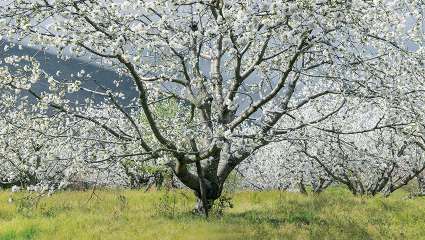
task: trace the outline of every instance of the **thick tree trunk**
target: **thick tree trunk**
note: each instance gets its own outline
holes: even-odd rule
[[[197,163],[196,164],[197,172],[199,180],[199,194],[201,201],[201,206],[196,210],[201,210],[206,217],[208,218],[208,214],[211,207],[208,205],[210,205],[208,201],[207,202],[206,189],[206,185],[205,178],[201,164],[199,160],[195,162]],[[197,206],[199,205],[199,201],[198,200]]]
[[[177,159],[176,163],[171,163],[176,176],[184,185],[193,190],[198,200],[194,212],[205,214],[207,212],[211,209],[215,201],[222,195],[223,185],[229,175],[239,163],[248,157],[251,153],[251,151],[239,152],[239,157],[235,158],[230,157],[230,144],[226,143],[223,148],[214,150],[213,156],[201,161],[199,155],[196,155],[195,161],[191,163],[185,163],[185,159]],[[189,170],[188,164],[196,163],[196,167],[195,172]],[[198,152],[196,144],[193,139],[191,143],[193,151]]]
[[[178,161],[175,167],[174,165],[174,171],[176,175],[183,184],[189,188],[193,190],[197,198],[197,202],[193,211],[193,212],[198,214],[207,215],[209,211],[212,207],[215,200],[219,198],[222,192],[222,184],[217,176],[217,172],[210,172],[214,170],[206,166],[201,166],[200,162],[196,162],[196,175],[192,173],[187,169],[187,165]]]
[[[212,208],[216,199],[217,199],[221,196],[222,188],[217,184],[208,180],[209,179],[205,179],[205,183],[203,191],[205,192],[201,193],[201,190],[194,190],[197,200],[195,207],[192,211],[197,214],[202,214],[206,216],[207,218],[209,212]]]
[[[193,213],[201,215],[206,214],[208,218],[208,214],[212,208],[214,204],[215,199],[206,199],[204,200],[198,197],[196,203],[196,204],[193,210]],[[206,204],[206,208],[205,206]]]

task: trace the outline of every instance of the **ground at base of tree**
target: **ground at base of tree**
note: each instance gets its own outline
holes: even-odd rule
[[[35,206],[34,199],[28,200],[28,194],[23,193],[15,194],[13,204],[7,203],[10,193],[0,192],[0,240],[23,239],[76,239],[80,240],[89,239],[115,240],[128,239],[134,240],[141,239],[198,239],[361,239],[422,239],[425,235],[425,198],[406,199],[408,193],[402,190],[388,198],[380,197],[363,197],[353,196],[348,192],[339,188],[332,188],[321,194],[305,196],[301,194],[275,191],[267,192],[239,192],[232,195],[233,208],[224,209],[224,216],[219,216],[219,209],[214,209],[209,221],[190,213],[195,201],[191,193],[187,191],[156,192],[104,190],[94,192],[64,192],[40,199]]]

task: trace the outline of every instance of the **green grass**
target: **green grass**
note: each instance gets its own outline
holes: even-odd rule
[[[36,207],[32,201],[17,201],[13,204],[6,203],[9,193],[0,192],[0,240],[20,239],[24,240],[37,239],[100,239],[105,240],[134,239],[241,239],[245,240],[252,239],[423,239],[425,235],[425,198],[405,200],[406,192],[400,191],[389,198],[377,197],[356,197],[341,188],[333,188],[317,196],[274,191],[268,192],[239,192],[233,195],[234,208],[226,210],[224,216],[213,215],[208,221],[190,213],[194,200],[192,194],[186,191],[160,192],[124,191],[98,191],[90,200],[91,192],[65,192],[41,199]],[[26,197],[21,192],[15,199]]]

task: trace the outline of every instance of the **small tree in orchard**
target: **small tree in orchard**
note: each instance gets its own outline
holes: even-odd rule
[[[390,93],[401,76],[423,77],[423,34],[419,1],[256,1],[225,1],[221,0],[199,1],[145,1],[131,0],[117,1],[24,0],[6,2],[0,11],[1,30],[10,40],[27,42],[42,49],[53,49],[63,58],[71,56],[82,57],[121,73],[124,78],[115,80],[116,88],[96,78],[97,89],[90,89],[97,100],[79,99],[78,103],[69,100],[66,92],[47,99],[52,94],[48,91],[30,91],[39,99],[44,99],[53,111],[60,111],[92,123],[117,141],[138,144],[140,161],[155,158],[166,159],[181,182],[195,192],[199,199],[198,211],[207,213],[213,202],[221,195],[223,185],[230,173],[252,153],[266,145],[274,138],[325,121],[345,107],[352,96],[367,100]],[[101,117],[85,115],[88,107],[115,108],[132,128],[123,131]],[[155,108],[163,99],[172,99],[179,104],[173,116],[165,118],[155,114]],[[83,82],[76,77],[66,82],[76,87],[71,89],[82,91]],[[19,89],[19,79],[2,79],[2,83]],[[315,110],[311,115],[301,117],[296,113],[307,107]],[[125,86],[127,81],[132,81],[137,93],[135,98],[131,88]],[[285,128],[278,127],[277,123],[289,121],[293,124]],[[147,120],[147,127],[137,121],[139,115]],[[60,77],[49,76],[61,83]],[[31,90],[31,83],[23,88]],[[98,100],[103,97],[102,105]]]
[[[62,188],[69,188],[86,189],[95,185],[124,186],[131,185],[134,175],[129,169],[122,169],[124,165],[128,167],[134,163],[139,155],[136,145],[125,142],[120,142],[101,131],[98,131],[97,125],[60,111],[56,112],[45,112],[46,102],[42,100],[34,105],[29,97],[6,88],[0,88],[0,117],[0,187],[6,188],[16,185],[33,189],[45,189],[54,190]],[[86,117],[93,115],[99,118],[108,119],[109,124],[126,131],[128,124],[120,119],[121,115],[109,108],[95,109],[86,108]],[[146,179],[148,184],[153,179],[153,184],[164,178],[162,171],[166,166],[158,161],[146,161],[136,174],[148,175]],[[6,66],[10,67],[19,62],[23,63],[29,57],[24,57],[19,60],[6,58]],[[5,77],[12,77],[18,79],[24,79],[31,76],[21,73],[1,75]]]
[[[405,141],[400,153],[402,155],[406,153],[405,149],[409,147],[414,147],[420,150],[425,151],[425,121],[424,117],[425,109],[424,110],[425,104],[423,96],[423,92],[420,89],[410,90],[406,96],[410,100],[406,101],[401,101],[398,108],[401,109],[404,115],[409,114],[412,121],[414,123],[404,128],[399,132],[403,137]],[[419,189],[419,194],[421,195],[425,194],[425,171],[423,171],[416,175],[417,180]],[[423,78],[418,80],[423,82]]]
[[[66,125],[60,116],[54,116],[48,117],[25,107],[28,103],[28,99],[20,95],[8,92],[1,88],[0,93],[0,108],[0,187],[8,188],[14,185],[38,189],[50,190],[64,184],[65,180],[71,178],[76,172],[71,169],[82,171],[82,166],[77,166],[79,161],[75,161],[79,150],[76,145],[70,145],[65,138],[57,138],[57,135],[66,133]]]
[[[374,195],[381,193],[387,196],[396,190],[404,186],[421,173],[425,168],[425,162],[423,149],[415,145],[408,145],[402,141],[398,140],[393,131],[384,131],[383,132],[358,135],[342,136],[329,136],[329,139],[322,139],[315,143],[313,141],[300,144],[300,151],[308,158],[314,161],[332,178],[337,182],[345,185],[353,194],[364,195]]]
[[[307,193],[309,188],[314,193],[320,193],[335,181],[334,179],[315,161],[299,153],[299,147],[296,140],[286,141],[272,143],[258,151],[240,165],[238,169],[244,177],[245,185],[260,189],[278,189],[283,190],[298,191],[302,193]]]
[[[381,193],[388,195],[407,184],[425,169],[425,146],[422,138],[423,134],[423,121],[417,113],[423,112],[423,98],[420,94],[423,90],[423,79],[412,79],[408,76],[410,80],[403,83],[398,83],[398,88],[392,90],[392,95],[378,97],[379,101],[371,101],[365,102],[360,99],[353,98],[350,100],[358,102],[333,116],[335,123],[331,125],[324,123],[314,126],[314,129],[305,132],[304,138],[297,142],[299,153],[314,161],[331,177],[336,181],[345,185],[355,194],[375,195]],[[382,114],[386,115],[391,121],[400,123],[384,128],[380,127],[378,123],[384,121],[384,124],[388,124],[388,120],[381,119]],[[351,116],[347,122],[346,114]]]

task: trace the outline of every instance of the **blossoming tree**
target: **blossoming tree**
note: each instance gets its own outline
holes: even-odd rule
[[[141,161],[154,158],[166,159],[182,183],[194,190],[199,199],[198,210],[207,212],[214,200],[220,196],[223,184],[233,169],[254,152],[276,138],[283,138],[289,133],[325,121],[332,125],[331,117],[352,103],[348,100],[354,96],[365,101],[385,95],[398,86],[399,76],[423,77],[423,22],[420,1],[324,1],[218,0],[194,1],[84,0],[6,1],[0,13],[0,29],[10,40],[26,42],[43,49],[56,50],[58,55],[64,58],[71,56],[81,57],[119,72],[124,77],[115,81],[117,88],[107,88],[101,79],[95,79],[99,87],[89,90],[99,98],[103,98],[102,104],[90,99],[81,100],[77,103],[67,100],[67,92],[83,91],[84,81],[75,77],[65,82],[54,76],[48,76],[51,84],[66,84],[70,87],[54,93],[47,91],[30,93],[53,110],[69,114],[96,125],[98,129],[121,141],[137,144]],[[120,112],[131,128],[124,132],[104,118],[86,114],[86,108],[95,106],[99,108],[110,107]],[[177,104],[177,110],[172,117],[163,118],[155,113],[157,103],[172,98]],[[31,85],[39,78],[1,82],[11,87],[31,90]],[[133,99],[132,89],[119,87],[125,81],[132,81],[138,96]],[[383,114],[376,127],[395,124]],[[297,114],[305,108],[314,109],[309,115]],[[138,122],[139,115],[146,120],[147,127]],[[291,123],[279,128],[278,122]]]

